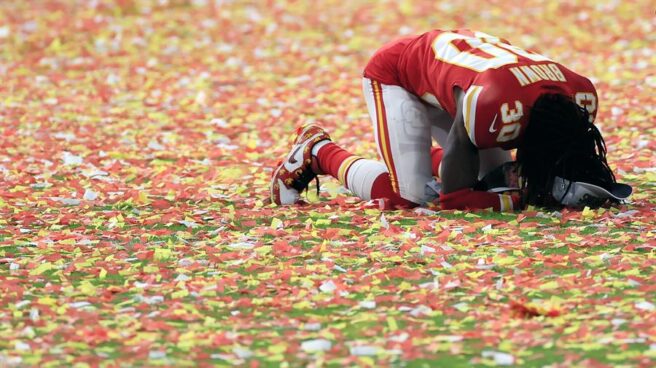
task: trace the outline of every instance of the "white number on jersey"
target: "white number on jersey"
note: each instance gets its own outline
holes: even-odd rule
[[[580,106],[584,108],[589,112],[590,116],[589,118],[590,122],[594,122],[594,117],[593,113],[597,110],[597,101],[595,96],[593,93],[585,92],[579,92],[575,94],[575,102]]]
[[[497,138],[497,142],[506,142],[515,139],[519,134],[521,126],[519,122],[524,115],[523,108],[523,104],[519,100],[515,100],[514,108],[510,108],[508,103],[502,104],[500,110],[503,125],[501,127]]]
[[[475,32],[475,36],[471,36],[449,32],[445,32],[438,35],[433,42],[432,46],[435,54],[435,58],[443,62],[459,66],[479,72],[485,71],[489,69],[495,69],[505,65],[514,64],[518,63],[518,55],[534,61],[549,61],[550,59],[542,55],[524,50],[518,47],[507,44],[497,37],[486,34],[482,32]],[[467,50],[461,50],[452,42],[457,40],[462,40],[471,48]]]

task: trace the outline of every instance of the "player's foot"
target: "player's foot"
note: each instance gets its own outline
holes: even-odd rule
[[[298,135],[295,140],[290,152],[285,159],[281,161],[273,173],[270,188],[271,198],[273,202],[279,205],[288,205],[300,202],[300,193],[306,189],[311,181],[317,176],[317,172],[316,165],[313,165],[312,153],[312,149],[315,144],[324,140],[330,140],[330,136],[319,126],[314,124],[311,124],[300,127],[297,131]]]

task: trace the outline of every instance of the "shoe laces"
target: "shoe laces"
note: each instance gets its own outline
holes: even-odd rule
[[[319,184],[318,180],[318,176],[309,168],[306,169],[301,171],[298,175],[293,181],[291,186],[299,192],[302,192],[308,188],[310,182],[315,178],[318,186]]]

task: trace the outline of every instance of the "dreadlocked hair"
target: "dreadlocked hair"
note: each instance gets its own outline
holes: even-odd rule
[[[553,198],[552,191],[555,177],[559,176],[571,181],[581,181],[605,187],[615,182],[615,177],[606,160],[606,144],[598,129],[590,120],[589,112],[566,95],[549,93],[539,97],[531,109],[529,120],[523,139],[517,150],[517,161],[522,182],[522,188],[526,194],[526,202],[535,206],[548,207],[560,207],[560,198]]]

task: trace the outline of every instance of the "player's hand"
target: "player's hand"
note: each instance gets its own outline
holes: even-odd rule
[[[494,193],[513,191],[519,191],[521,187],[519,174],[518,171],[518,167],[515,161],[509,161],[499,166],[486,174],[482,179],[478,181],[474,187],[475,190],[496,192]]]

